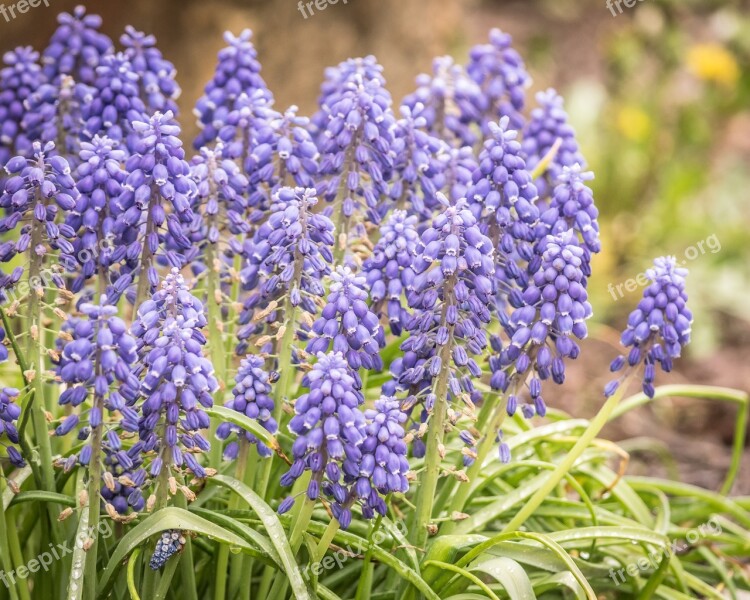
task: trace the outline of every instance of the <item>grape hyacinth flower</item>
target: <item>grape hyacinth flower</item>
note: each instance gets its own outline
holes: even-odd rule
[[[273,416],[274,402],[271,396],[271,375],[265,370],[263,358],[257,356],[249,355],[241,361],[232,391],[233,397],[225,406],[259,422],[270,433],[275,434],[279,426]],[[267,457],[272,455],[272,451],[261,442],[252,434],[228,423],[222,423],[217,430],[217,437],[222,440],[227,439],[232,431],[236,431],[240,436],[244,435],[249,442],[257,445],[258,453],[262,456]],[[230,459],[236,458],[238,447],[237,442],[231,442],[224,451],[224,456]]]
[[[689,343],[693,318],[691,311],[687,306],[688,297],[685,288],[685,278],[689,270],[679,267],[675,257],[669,256],[655,259],[653,268],[647,270],[646,275],[652,282],[644,291],[642,299],[635,310],[630,313],[626,330],[622,334],[621,343],[630,350],[627,356],[620,356],[611,363],[611,372],[620,372],[627,366],[623,375],[609,383],[605,389],[605,396],[610,397],[616,392],[626,375],[643,364],[645,365],[642,383],[643,392],[651,399],[655,394],[654,383],[657,364],[665,373],[672,370],[673,360],[679,357],[683,348]]]
[[[583,271],[584,249],[579,246],[573,231],[558,237],[548,236],[539,247],[541,266],[531,278],[521,296],[521,301],[504,325],[511,342],[505,348],[497,335],[493,339],[493,348],[498,354],[490,358],[490,367],[493,372],[490,384],[493,389],[504,392],[511,388],[507,410],[513,415],[517,407],[519,386],[532,374],[528,386],[533,405],[522,406],[525,416],[546,415],[546,406],[542,397],[542,381],[552,378],[555,383],[562,384],[565,376],[565,359],[576,359],[580,350],[573,338],[581,340],[587,336],[586,320],[592,315],[592,309],[587,297],[585,276]]]
[[[247,153],[243,155],[243,167],[250,180],[249,204],[261,211],[266,210],[270,204],[274,195],[282,185],[293,184],[298,187],[314,188],[319,171],[319,151],[308,129],[310,119],[296,115],[298,107],[292,106],[282,114],[268,108],[258,107],[254,118],[249,120],[249,136],[252,141],[252,146]]]
[[[318,135],[324,130],[328,120],[328,115],[324,107],[333,106],[344,92],[348,82],[365,81],[376,81],[381,87],[385,87],[386,81],[383,73],[384,69],[378,62],[376,56],[370,55],[364,57],[350,58],[333,67],[327,67],[324,72],[324,80],[321,85],[318,100],[318,105],[321,109],[310,119]]]
[[[147,473],[142,467],[143,460],[138,446],[134,445],[127,452],[127,456],[131,463],[127,468],[121,463],[117,453],[105,447],[103,461],[105,473],[103,477],[104,485],[100,492],[103,500],[114,508],[119,515],[125,515],[131,510],[137,513],[143,511],[145,507],[145,501],[143,497],[142,489],[147,479]]]
[[[406,290],[410,288],[414,275],[411,267],[415,257],[419,236],[416,227],[417,215],[407,216],[407,211],[395,210],[380,229],[380,237],[371,254],[365,261],[362,268],[370,294],[370,301],[373,312],[380,315],[385,307],[391,330],[394,335],[399,336],[409,317],[405,300]]]
[[[539,218],[539,210],[535,204],[538,194],[522,155],[521,146],[517,139],[517,132],[509,128],[509,119],[506,115],[497,123],[487,123],[490,135],[484,143],[482,151],[479,156],[479,164],[472,177],[473,183],[468,195],[471,209],[499,250],[495,256],[497,264],[496,275],[501,296],[510,293],[509,283],[515,280],[523,287],[526,277],[519,264],[523,261],[529,262],[533,259],[534,228]],[[529,265],[529,270],[532,274],[536,265]]]
[[[0,253],[0,261],[8,262],[17,254],[29,251],[40,260],[52,250],[60,250],[60,262],[69,264],[73,260],[70,255],[73,251],[72,239],[76,233],[68,225],[56,223],[59,209],[65,214],[74,208],[78,194],[68,162],[60,156],[50,156],[54,151],[54,145],[51,141],[43,146],[38,142],[33,143],[31,158],[17,156],[9,160],[5,166],[5,171],[10,177],[5,181],[4,190],[0,197],[0,208],[4,209],[6,215],[0,219],[0,234],[15,230],[22,223],[20,234],[15,242],[5,242]],[[4,283],[6,289],[18,281],[25,269],[20,266]],[[64,288],[64,282],[55,269],[51,281],[59,288]],[[40,279],[33,287],[38,289],[42,283]],[[36,243],[32,249],[32,237]]]
[[[586,183],[594,178],[593,172],[583,172],[580,165],[576,164],[571,167],[564,166],[557,179],[558,183],[555,188],[551,198],[549,208],[541,214],[536,234],[541,240],[547,235],[559,235],[569,231],[575,231],[584,250],[584,273],[588,278],[591,274],[590,255],[601,251],[601,244],[599,236],[598,210],[594,202],[593,193]]]
[[[6,446],[5,447],[8,458],[13,466],[21,468],[27,465],[19,450],[12,444],[19,444],[19,436],[16,425],[17,421],[21,414],[21,408],[16,402],[20,394],[20,390],[10,387],[0,388],[0,445]],[[6,445],[3,440],[6,439],[12,445]]]
[[[352,518],[348,505],[354,498],[362,503],[362,515],[369,520],[377,513],[385,517],[387,510],[384,497],[392,493],[405,493],[409,491],[407,449],[404,439],[405,432],[403,425],[408,416],[401,410],[399,401],[392,397],[383,396],[374,403],[374,408],[365,410],[366,423],[364,440],[360,446],[361,458],[358,464],[345,461],[343,469],[343,481],[350,486],[349,498],[343,503],[334,502],[332,510],[337,519],[343,524]],[[339,482],[332,482],[332,491]]]
[[[139,77],[138,84],[141,91],[141,98],[148,108],[149,113],[157,111],[165,112],[169,110],[178,115],[178,107],[176,101],[181,92],[180,88],[175,79],[176,70],[173,64],[164,58],[161,52],[156,46],[156,36],[146,34],[128,25],[120,39],[121,44],[125,47],[124,53],[130,62],[133,70]]]
[[[550,88],[546,91],[537,93],[536,98],[538,106],[532,110],[530,119],[524,128],[522,146],[528,169],[533,170],[552,149],[559,139],[560,144],[546,171],[549,182],[556,182],[564,167],[571,167],[575,165],[586,166],[586,161],[581,153],[574,130],[568,122],[568,117],[563,105],[563,99],[555,90]],[[545,177],[536,182],[538,186],[545,186]]]
[[[413,265],[415,276],[406,297],[414,312],[405,328],[412,334],[400,345],[404,355],[399,385],[418,386],[420,393],[412,402],[422,401],[427,415],[438,413],[441,423],[451,399],[475,392],[471,379],[481,377],[481,369],[472,356],[481,354],[488,344],[485,328],[491,319],[491,298],[494,248],[489,238],[480,232],[476,219],[463,200],[451,206],[443,195],[439,194],[444,210],[422,234]],[[433,384],[424,386],[426,378]]]
[[[88,426],[80,431],[79,440],[88,441],[77,455],[72,455],[81,465],[90,465],[92,460],[101,461],[103,457],[91,453],[104,450],[112,454],[125,469],[133,468],[133,460],[123,447],[118,433],[111,420],[105,419],[105,408],[111,415],[118,414],[117,424],[123,431],[134,432],[138,430],[138,414],[127,402],[137,396],[139,381],[130,370],[137,360],[136,341],[128,332],[125,322],[117,316],[117,307],[109,302],[106,296],[102,296],[99,304],[82,303],[79,308],[85,318],[70,320],[63,330],[65,342],[56,365],[56,375],[66,386],[59,398],[59,405],[75,407],[80,405],[93,393],[93,401],[88,413]],[[79,412],[73,412],[63,420],[56,430],[56,435],[63,436],[79,426]],[[75,462],[68,460],[65,467],[72,467]]]
[[[344,81],[341,91],[329,95],[321,109],[329,116],[319,139],[321,154],[320,170],[324,180],[319,184],[319,191],[324,190],[327,202],[338,202],[333,211],[339,214],[338,234],[343,237],[345,245],[350,235],[359,236],[362,220],[366,218],[376,223],[383,217],[389,206],[384,200],[388,194],[388,182],[392,174],[393,165],[392,148],[395,117],[391,108],[391,96],[378,79],[367,80],[358,75],[353,79]]]
[[[383,364],[379,354],[379,349],[385,346],[384,332],[378,318],[369,308],[367,303],[366,278],[361,275],[357,275],[348,267],[339,266],[330,276],[332,282],[326,304],[320,316],[312,325],[312,338],[307,345],[307,352],[315,354],[328,351],[331,344],[334,352],[342,354],[351,368],[357,370],[361,367],[372,370],[382,370]]]
[[[149,562],[149,567],[153,570],[160,570],[172,556],[182,551],[187,541],[181,530],[169,530],[163,531],[157,542],[153,553]]]
[[[133,145],[138,137],[134,131],[135,123],[147,121],[146,107],[140,96],[139,77],[125,53],[118,53],[104,56],[96,70],[96,76],[91,86],[78,85],[76,92],[83,108],[83,136],[90,139],[95,135],[105,135],[117,142],[127,145],[128,150],[133,151]]]
[[[154,296],[139,306],[136,322],[132,326],[132,333],[138,340],[142,366],[138,368],[141,378],[140,394],[143,399],[139,404],[140,411],[139,434],[144,452],[156,451],[157,455],[151,462],[150,473],[154,478],[164,471],[168,476],[174,467],[186,467],[198,477],[203,477],[207,474],[194,455],[209,448],[209,443],[198,431],[209,427],[209,417],[201,408],[213,406],[212,394],[219,388],[211,364],[203,355],[202,347],[207,343],[202,331],[206,324],[203,303],[190,293],[184,279],[175,268],[171,270]]]
[[[296,436],[292,449],[293,462],[289,470],[280,478],[282,486],[289,487],[307,470],[312,474],[306,493],[309,501],[318,500],[321,491],[329,491],[343,500],[338,489],[342,468],[354,474],[360,473],[357,466],[362,456],[360,447],[365,438],[365,417],[360,407],[364,402],[359,377],[351,370],[342,354],[338,352],[317,354],[317,361],[303,379],[303,385],[309,388],[309,392],[299,397],[294,404],[294,414],[289,424],[289,431]],[[279,513],[287,512],[293,504],[293,498],[287,498],[279,507]],[[346,527],[346,520],[339,519],[342,525]]]
[[[444,188],[448,176],[445,172],[449,156],[449,146],[444,142],[426,132],[426,119],[422,114],[424,107],[418,102],[413,110],[407,106],[400,107],[402,118],[397,121],[394,131],[392,150],[395,156],[394,171],[396,176],[390,190],[390,195],[398,208],[407,210],[411,214],[418,214],[422,220],[429,219],[437,206],[436,193]]]
[[[424,106],[424,115],[426,131],[455,147],[474,146],[479,139],[478,130],[481,123],[484,103],[481,89],[461,65],[455,63],[451,56],[434,58],[432,74],[421,74],[416,78],[417,89],[403,100],[402,104],[414,111],[418,104]]]
[[[63,13],[58,15],[58,26],[43,54],[43,68],[46,79],[52,83],[62,75],[70,75],[77,82],[89,85],[93,84],[96,77],[96,70],[103,56],[113,53],[113,44],[109,37],[99,31],[103,21],[99,15],[87,14],[84,6],[80,5],[74,8],[73,14]]]
[[[511,36],[494,27],[490,32],[488,44],[477,45],[472,48],[466,69],[471,78],[480,86],[485,120],[491,122],[503,117],[508,117],[514,130],[523,126],[523,112],[525,104],[526,89],[532,81],[519,54],[511,45],[512,41]]]
[[[25,111],[24,102],[42,83],[43,79],[40,67],[38,63],[39,55],[31,46],[25,46],[6,52],[3,56],[3,67],[0,71],[0,164],[5,164],[10,157],[30,147],[31,143],[26,137],[21,126]]]
[[[318,311],[317,299],[326,293],[320,280],[330,272],[330,264],[333,260],[334,226],[329,217],[312,211],[318,201],[314,189],[281,187],[275,196],[268,219],[259,229],[253,239],[245,242],[243,249],[244,267],[240,274],[242,289],[251,292],[246,299],[239,321],[237,354],[246,354],[249,337],[261,330],[263,325],[252,321],[254,313],[276,305],[287,293],[292,306],[299,306],[306,314],[315,315]],[[276,310],[271,310],[266,318],[270,322],[276,319]]]
[[[95,136],[90,142],[81,142],[80,163],[75,172],[76,185],[80,195],[73,210],[67,215],[66,222],[76,233],[76,238],[73,242],[75,257],[80,269],[71,286],[72,291],[77,292],[81,290],[88,279],[97,275],[106,286],[107,296],[114,305],[124,290],[122,286],[128,279],[117,283],[117,266],[125,257],[127,248],[122,244],[116,245],[117,240],[114,234],[116,213],[113,203],[119,198],[127,174],[121,166],[127,156],[125,150],[115,147],[114,141],[106,137]],[[113,286],[106,285],[112,280]]]
[[[243,94],[251,98],[257,91],[268,105],[272,104],[273,97],[260,73],[261,67],[257,59],[257,53],[252,42],[252,30],[244,29],[238,37],[226,31],[223,38],[228,45],[218,53],[218,61],[213,78],[205,86],[204,95],[198,100],[194,111],[199,120],[199,125],[202,129],[194,143],[196,149],[212,144],[219,137],[219,131],[227,122],[228,114],[236,108],[236,101]]]
[[[83,132],[83,105],[88,99],[84,90],[90,89],[83,86],[77,86],[70,75],[63,75],[53,83],[43,83],[28,97],[25,103],[26,110],[22,121],[26,140],[37,140],[43,143],[52,142],[61,144],[55,150],[65,156],[73,167],[77,166],[77,157]],[[19,152],[27,153],[27,148],[19,147]]]
[[[179,126],[174,123],[173,113],[156,113],[146,121],[136,121],[131,124],[139,137],[133,148],[134,153],[128,158],[125,167],[128,174],[122,187],[123,191],[116,203],[119,215],[113,232],[127,248],[126,254],[131,270],[136,270],[139,278],[136,299],[140,301],[153,292],[159,281],[156,260],[161,259],[172,267],[182,267],[195,249],[193,243],[187,234],[195,227],[192,203],[197,188],[190,176],[190,168],[184,157]]]

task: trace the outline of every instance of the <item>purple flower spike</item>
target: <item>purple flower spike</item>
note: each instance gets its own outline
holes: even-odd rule
[[[96,77],[96,69],[103,56],[113,53],[113,44],[109,37],[99,31],[103,21],[99,15],[87,15],[85,6],[79,5],[74,10],[72,14],[62,13],[58,15],[58,26],[43,54],[44,73],[47,80],[53,83],[61,75],[71,75],[76,82],[92,85]]]
[[[416,228],[417,216],[407,216],[406,211],[396,210],[380,229],[380,238],[373,251],[372,256],[366,259],[363,265],[363,270],[370,293],[371,305],[375,313],[380,314],[385,310],[389,321],[391,330],[394,335],[400,335],[409,317],[409,314],[404,302],[406,290],[410,287],[413,279],[412,263],[415,257],[419,236]]]
[[[26,110],[23,104],[29,96],[42,85],[43,78],[39,64],[39,55],[30,45],[6,52],[3,56],[3,67],[0,71],[0,164],[5,164],[11,156],[17,153],[23,153],[32,145],[22,130],[21,124]]]
[[[75,207],[78,194],[67,160],[59,156],[50,156],[54,151],[54,144],[34,142],[32,149],[32,158],[17,156],[9,160],[5,166],[5,172],[10,176],[4,183],[4,190],[0,196],[0,209],[4,210],[4,216],[0,218],[0,235],[20,228],[20,234],[16,241],[8,241],[0,245],[0,262],[8,262],[18,254],[29,251],[44,255],[51,250],[59,252],[58,264],[53,267],[52,283],[61,288],[65,286],[60,273],[63,265],[75,264],[71,254],[74,250],[71,241],[76,232],[66,224],[58,225],[56,221],[60,210],[64,216]],[[0,293],[5,288],[11,288],[21,277],[25,268],[19,267],[9,275],[0,277]],[[34,248],[30,248],[31,228],[42,228],[42,242]]]
[[[63,147],[55,149],[60,152],[76,167],[82,137],[90,137],[83,134],[84,103],[89,100],[89,88],[76,84],[71,76],[63,75],[53,83],[43,83],[29,95],[25,103],[26,110],[22,123],[27,140],[38,140],[44,143],[63,141]],[[28,154],[28,147],[18,147],[23,153]]]
[[[85,318],[68,320],[63,327],[64,340],[55,371],[59,379],[67,385],[59,398],[59,405],[77,407],[93,395],[87,427],[79,429],[79,440],[87,440],[91,430],[109,424],[112,419],[103,420],[103,409],[118,415],[118,423],[123,431],[135,432],[138,428],[137,413],[131,406],[138,394],[139,380],[131,371],[138,357],[136,340],[128,333],[126,323],[117,316],[117,309],[104,295],[98,304],[82,303],[79,307]],[[120,437],[113,428],[104,436],[103,451],[117,455],[122,451]],[[79,425],[79,413],[71,413],[56,430],[57,435],[65,435]],[[78,455],[78,463],[86,465],[92,460],[103,460],[104,456],[91,456],[91,447],[87,443]]]
[[[274,407],[274,402],[271,396],[271,377],[264,367],[264,360],[257,356],[250,355],[241,361],[239,369],[235,379],[235,385],[232,391],[233,397],[225,406],[259,422],[266,430],[273,434],[278,430],[278,425],[272,415]],[[229,424],[221,424],[217,431],[217,436],[221,439],[227,439],[232,431],[236,431],[240,435],[244,435],[248,441],[257,445],[258,453],[266,458],[274,453],[250,433]],[[225,456],[232,457],[236,452],[236,442],[231,442],[225,451]]]
[[[599,236],[598,210],[594,202],[593,193],[587,182],[593,179],[594,175],[590,172],[583,172],[580,165],[576,164],[571,167],[564,166],[557,180],[558,184],[555,188],[551,199],[549,208],[542,213],[536,235],[541,238],[547,234],[558,235],[571,230],[575,231],[586,253],[585,273],[587,277],[591,275],[590,262],[590,254],[601,252],[601,244]]]
[[[361,367],[373,370],[382,370],[383,366],[378,350],[386,345],[384,332],[377,316],[370,311],[367,303],[366,278],[360,275],[355,275],[349,267],[339,267],[331,276],[330,294],[320,316],[312,325],[313,338],[309,341],[306,350],[311,353],[327,352],[332,344],[333,351],[344,355],[350,367],[356,371]]]
[[[125,48],[124,52],[130,62],[134,72],[139,76],[139,86],[141,90],[141,96],[145,101],[149,112],[171,110],[175,115],[179,112],[176,101],[181,91],[175,79],[176,70],[173,64],[164,58],[161,52],[156,46],[156,38],[152,35],[147,35],[131,26],[126,26],[125,33],[121,36],[120,41]]]
[[[342,470],[350,476],[359,475],[358,461],[363,457],[360,448],[366,436],[366,420],[361,408],[364,400],[359,379],[349,366],[341,353],[317,354],[318,361],[304,378],[302,383],[311,390],[297,399],[295,403],[295,415],[289,423],[289,431],[296,436],[292,449],[293,464],[280,480],[284,487],[292,485],[305,471],[311,471],[312,477],[307,493],[309,498],[316,499],[322,487],[323,492],[341,502],[345,500],[347,491],[341,480]]]
[[[498,29],[491,29],[489,37],[490,43],[474,46],[471,50],[467,71],[471,77],[481,87],[486,119],[489,123],[507,115],[513,128],[518,129],[524,124],[522,114],[525,104],[526,88],[531,84],[531,79],[519,54],[511,47],[512,37]]]
[[[184,158],[179,126],[174,123],[172,112],[157,113],[146,121],[134,121],[132,125],[139,138],[133,145],[133,153],[126,162],[127,176],[116,204],[118,215],[114,230],[119,242],[126,246],[127,268],[123,270],[131,277],[136,269],[141,277],[145,277],[150,291],[155,289],[159,280],[156,264],[156,258],[171,266],[181,267],[198,253],[189,234],[197,228],[191,203],[197,191],[188,164]]]
[[[678,267],[676,259],[670,256],[655,259],[653,267],[645,273],[652,283],[644,291],[643,297],[636,309],[629,314],[628,325],[621,338],[621,343],[630,350],[628,357],[620,356],[612,362],[611,371],[616,372],[626,369],[622,376],[608,385],[605,391],[606,396],[612,396],[628,372],[645,364],[642,386],[644,394],[652,398],[654,394],[655,365],[659,364],[663,372],[671,372],[674,359],[679,357],[683,348],[689,343],[693,318],[690,310],[687,306],[687,294],[685,290],[685,277],[688,273],[687,269]]]
[[[339,80],[341,87],[323,98],[321,111],[327,115],[327,120],[318,140],[322,158],[320,168],[324,180],[318,187],[319,191],[325,190],[325,200],[341,202],[334,210],[343,212],[345,231],[340,232],[348,235],[365,217],[378,223],[390,206],[382,200],[388,195],[388,182],[392,174],[393,162],[391,147],[393,143],[393,131],[396,121],[391,107],[392,101],[380,78],[367,79],[358,71],[350,77],[342,76]]]
[[[147,474],[142,467],[143,459],[136,443],[123,455],[122,450],[115,452],[105,446],[104,463],[105,470],[112,475],[113,481],[109,480],[109,485],[102,486],[101,495],[105,502],[112,505],[119,514],[124,515],[130,511],[139,512],[143,511],[145,507],[145,501],[143,495],[142,488],[146,482]]]
[[[236,37],[230,32],[225,32],[224,39],[228,45],[218,53],[218,62],[214,75],[205,88],[204,94],[198,101],[194,112],[197,116],[202,130],[196,139],[194,145],[196,149],[220,139],[226,142],[226,138],[220,136],[221,129],[227,124],[229,114],[238,107],[236,103],[241,96],[253,97],[257,91],[265,103],[270,106],[273,102],[273,97],[260,73],[261,67],[257,59],[257,53],[252,42],[252,31],[246,28]]]
[[[447,179],[446,169],[449,159],[449,145],[425,131],[427,121],[423,115],[424,107],[419,102],[412,109],[407,106],[401,106],[401,118],[396,124],[392,149],[396,157],[394,168],[396,176],[390,190],[390,196],[399,208],[405,209],[411,214],[417,214],[422,219],[430,219],[432,212],[438,205],[436,193],[445,187]]]
[[[81,142],[80,163],[75,172],[76,185],[80,194],[75,207],[67,216],[65,223],[77,233],[73,242],[75,258],[78,264],[77,275],[71,286],[72,292],[80,291],[88,279],[97,276],[105,278],[115,284],[107,289],[108,299],[115,304],[123,291],[121,287],[124,282],[116,283],[118,276],[117,268],[125,257],[127,248],[114,236],[116,213],[114,202],[122,193],[122,186],[127,175],[121,165],[127,155],[124,150],[115,148],[115,144],[110,138],[95,136],[91,142]]]
[[[238,354],[244,354],[248,346],[248,339],[263,328],[261,324],[252,321],[256,310],[262,310],[288,293],[293,304],[312,316],[318,313],[317,299],[326,293],[320,280],[330,272],[330,264],[333,260],[334,226],[328,217],[313,210],[318,201],[314,189],[283,187],[276,193],[269,218],[258,230],[253,239],[245,242],[242,251],[244,266],[240,274],[243,290],[250,292],[244,304],[240,319]],[[277,312],[272,310],[267,317],[269,323],[276,319]]]
[[[544,196],[548,181],[555,182],[562,173],[563,168],[578,165],[585,169],[586,162],[580,151],[574,130],[568,122],[568,117],[563,105],[563,99],[553,88],[543,92],[539,92],[536,96],[538,107],[531,112],[531,118],[524,128],[522,146],[529,170],[533,170],[559,140],[560,145],[554,158],[546,169],[547,177],[540,178],[536,183]]]
[[[453,147],[474,146],[479,140],[478,132],[486,103],[483,97],[481,89],[461,65],[455,63],[450,56],[434,58],[432,74],[421,74],[416,78],[417,89],[403,100],[403,104],[413,111],[420,104],[425,107],[423,113],[426,131],[445,141]]]
[[[10,387],[0,388],[0,445],[5,446],[6,452],[11,464],[19,468],[25,467],[26,463],[15,445],[19,443],[19,436],[16,425],[21,413],[21,407],[15,403],[20,394],[19,390]],[[12,445],[5,445],[6,440]]]
[[[541,381],[551,378],[558,384],[563,382],[565,374],[564,359],[576,359],[580,350],[574,339],[584,339],[587,335],[586,321],[593,313],[587,298],[584,270],[585,252],[578,244],[573,231],[560,237],[548,236],[540,246],[540,267],[523,291],[521,301],[504,326],[510,342],[504,349],[498,338],[493,339],[493,347],[498,354],[490,359],[492,374],[491,385],[494,389],[504,391],[526,379],[531,372],[529,391],[534,405],[524,405],[524,414],[544,416],[546,409],[541,394]],[[509,412],[515,412],[515,402],[509,402]]]
[[[186,467],[199,477],[205,477],[205,471],[195,458],[194,453],[207,450],[210,443],[198,432],[209,427],[209,419],[202,407],[210,408],[213,404],[212,395],[218,388],[211,362],[202,355],[206,339],[202,331],[207,322],[202,301],[190,293],[183,277],[173,268],[156,293],[139,307],[136,321],[132,327],[132,333],[138,340],[142,366],[138,369],[141,379],[139,408],[141,415],[139,422],[139,435],[144,451],[154,450],[159,455],[151,461],[151,474],[156,477],[163,468]]]
[[[127,143],[129,151],[133,151],[132,146],[138,137],[134,132],[135,122],[147,121],[146,108],[140,96],[139,78],[126,54],[118,53],[104,56],[96,70],[96,77],[90,86],[80,85],[76,86],[76,94],[83,108],[83,137],[91,138],[95,135],[106,135],[118,143]]]

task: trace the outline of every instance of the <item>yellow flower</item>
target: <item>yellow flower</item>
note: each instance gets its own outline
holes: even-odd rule
[[[625,137],[635,142],[642,142],[647,138],[651,130],[651,120],[648,114],[640,108],[635,106],[625,106],[619,109],[616,118],[616,126],[618,131]]]
[[[689,69],[698,78],[727,86],[734,86],[740,75],[740,70],[734,55],[722,45],[715,43],[707,43],[694,45],[688,52],[686,61]]]

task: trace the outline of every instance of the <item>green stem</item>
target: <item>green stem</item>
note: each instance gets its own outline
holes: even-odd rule
[[[239,597],[243,589],[241,583],[244,572],[243,565],[243,555],[236,555],[231,557],[231,568],[229,572],[229,596],[230,600],[234,600]],[[239,441],[239,448],[236,466],[236,479],[245,482],[250,447],[250,443],[243,437]],[[240,494],[232,494],[228,507],[231,510],[236,510],[240,508],[242,504],[242,500]],[[222,552],[229,553],[229,548],[226,544],[222,544],[220,548],[219,559],[222,560]],[[226,580],[226,557],[224,560],[224,577]],[[217,586],[219,574],[217,565]]]
[[[156,501],[154,509],[154,513],[164,508],[168,505],[169,491],[169,480],[171,453],[164,448],[161,453],[163,461],[162,466],[157,479],[156,488]],[[143,578],[143,598],[156,598],[158,582],[158,572],[152,569],[147,565],[145,569],[145,574]],[[165,570],[165,577],[169,567],[178,561],[169,561]],[[170,572],[173,573],[176,565],[171,568]]]
[[[439,476],[441,459],[440,450],[444,436],[446,419],[449,402],[448,386],[455,325],[448,325],[448,340],[438,351],[442,366],[434,387],[435,402],[432,413],[429,417],[424,468],[418,488],[414,520],[416,526],[411,529],[412,543],[422,549],[427,541]],[[454,275],[445,282],[444,301],[441,314],[441,326],[446,326],[446,317],[448,308],[454,301],[453,295],[456,279]]]
[[[8,574],[15,571],[15,566],[12,561],[9,540],[5,510],[2,500],[0,499],[0,559],[4,572]],[[11,583],[10,586],[6,584],[11,600],[18,600],[18,593],[15,584]],[[0,498],[2,497],[2,493],[6,484],[4,478],[0,472]]]
[[[446,512],[449,516],[455,512],[462,512],[470,493],[474,489],[474,485],[479,479],[485,461],[489,454],[496,445],[496,433],[501,427],[507,414],[506,409],[507,404],[506,395],[498,396],[501,400],[497,405],[490,425],[487,429],[481,428],[486,432],[477,449],[477,457],[467,472],[468,482],[459,484]],[[444,523],[441,529],[441,534],[448,534],[456,527],[456,521],[450,520]]]
[[[320,539],[312,562],[320,562],[324,557],[331,542],[339,530],[340,526],[338,520],[334,518],[330,522],[324,534]]]
[[[565,476],[577,460],[589,446],[607,423],[622,398],[623,394],[632,375],[624,380],[615,394],[608,398],[593,420],[566,456],[550,474],[542,485],[529,499],[523,507],[503,529],[501,533],[506,534],[517,531],[544,501]]]
[[[137,311],[142,302],[150,295],[151,287],[148,278],[148,270],[152,266],[154,256],[147,241],[152,235],[156,233],[157,228],[153,220],[151,207],[149,203],[147,210],[147,216],[144,240],[140,260],[140,270],[138,274],[138,282],[135,302],[133,310]],[[152,185],[152,201],[158,204],[160,196],[158,191]]]
[[[206,259],[208,271],[207,283],[208,337],[210,358],[214,368],[219,387],[214,396],[214,404],[223,406],[223,398],[227,385],[227,359],[229,355],[224,351],[223,334],[221,327],[222,320],[220,299],[216,296],[220,294],[219,265],[213,264],[217,261],[214,244],[208,244],[206,251]],[[216,469],[220,468],[222,457],[222,444],[216,439],[216,433],[219,423],[217,419],[211,421],[210,436],[212,443],[209,458],[209,464]]]
[[[358,583],[355,600],[369,600],[371,594],[374,566],[372,563],[373,545],[373,536],[378,530],[382,522],[382,515],[378,514],[377,518],[370,530],[368,537],[368,548],[365,554],[360,578]]]

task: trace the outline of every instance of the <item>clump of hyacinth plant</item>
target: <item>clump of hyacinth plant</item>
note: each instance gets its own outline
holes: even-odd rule
[[[376,57],[351,58],[325,72],[317,111],[310,119],[294,106],[280,111],[264,79],[250,32],[230,35],[195,111],[200,129],[193,158],[185,155],[174,66],[150,35],[128,26],[116,45],[101,32],[101,20],[80,7],[62,17],[42,60],[31,47],[6,53],[0,77],[0,552],[0,576],[11,600],[64,595],[72,600],[92,597],[277,598],[444,598],[545,597],[563,586],[578,598],[710,597],[747,586],[738,567],[750,557],[744,539],[750,520],[745,501],[731,497],[747,422],[747,394],[719,387],[654,385],[657,367],[668,373],[689,341],[692,325],[683,269],[672,258],[656,259],[649,284],[621,339],[627,353],[612,363],[615,380],[605,386],[603,404],[590,421],[561,414],[554,392],[568,377],[582,396],[587,388],[572,363],[591,348],[589,284],[603,243],[592,179],[560,95],[549,89],[527,110],[528,73],[508,34],[493,29],[488,43],[473,46],[464,60],[442,56],[396,109]],[[610,468],[624,450],[597,437],[606,423],[635,406],[672,394],[718,398],[738,405],[735,451],[721,494]],[[628,579],[616,574],[713,518],[722,530]],[[23,559],[66,547],[71,550],[37,573]],[[624,397],[631,383],[639,380],[643,393]]]

